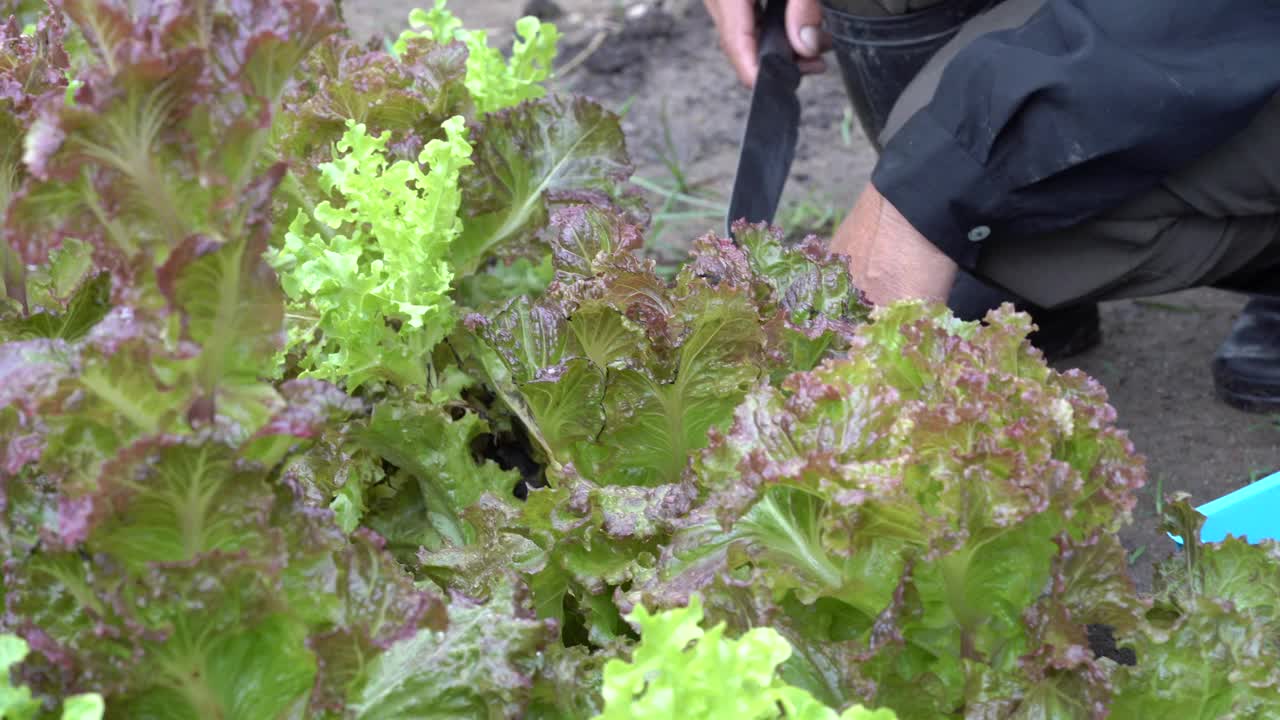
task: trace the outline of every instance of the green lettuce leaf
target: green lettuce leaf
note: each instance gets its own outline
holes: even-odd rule
[[[1196,720],[1214,718],[1269,718],[1280,712],[1280,654],[1266,626],[1248,613],[1236,611],[1229,603],[1197,597],[1173,623],[1158,622],[1136,638],[1137,665],[1116,670],[1116,696],[1110,708],[1113,717],[1168,716]]]
[[[42,704],[32,696],[29,687],[14,687],[11,683],[11,669],[26,658],[29,652],[29,645],[21,638],[11,635],[0,635],[0,718],[11,718],[15,720],[23,720],[33,717]]]
[[[356,438],[361,445],[413,477],[416,492],[408,491],[397,503],[418,496],[425,512],[416,519],[417,526],[430,525],[441,541],[427,544],[430,549],[437,549],[442,542],[457,548],[469,544],[474,538],[474,531],[461,516],[462,512],[487,493],[495,497],[509,497],[520,477],[487,459],[474,457],[473,444],[490,430],[488,424],[474,413],[463,413],[456,421],[445,409],[411,403],[386,402],[376,408],[368,425]]]
[[[616,655],[617,649],[598,649],[593,652],[582,646],[566,647],[553,643],[542,653],[526,716],[532,720],[564,720],[594,717],[603,708],[600,693],[604,663]]]
[[[463,306],[483,311],[491,310],[493,306],[520,297],[536,297],[544,292],[552,280],[554,271],[549,255],[538,261],[532,261],[528,258],[518,258],[509,262],[497,260],[473,274],[459,280],[456,288],[458,303]]]
[[[628,661],[613,659],[604,666],[604,711],[595,717],[639,720],[679,716],[699,718],[785,718],[869,720],[894,720],[898,715],[887,709],[871,710],[857,704],[838,714],[803,690],[786,684],[776,674],[778,666],[790,656],[792,650],[786,639],[770,628],[753,628],[735,639],[727,637],[724,622],[704,630],[700,625],[703,618],[702,601],[695,595],[687,608],[651,614],[640,605],[626,617],[640,630],[641,638]]]
[[[428,170],[406,160],[387,164],[384,150],[390,134],[369,137],[364,126],[351,121],[337,149],[343,154],[321,166],[327,187],[343,199],[341,208],[323,201],[309,218],[301,211],[293,222],[282,247],[270,257],[272,264],[282,271],[282,283],[297,313],[307,318],[301,335],[312,341],[303,364],[307,375],[342,383],[351,391],[374,379],[406,385],[426,385],[428,354],[448,333],[455,319],[449,294],[453,273],[448,261],[451,245],[460,231],[458,173],[472,161],[461,116],[445,121],[446,141],[432,140],[417,158]]]
[[[485,31],[468,31],[463,38],[469,50],[466,85],[479,111],[487,113],[514,106],[524,101],[544,97],[545,90],[540,83],[550,75],[560,35],[555,26],[532,16],[525,16],[516,21],[517,40],[513,44],[510,60],[505,63],[498,49],[488,47]]]
[[[509,60],[505,61],[498,49],[489,47],[485,31],[464,29],[461,22],[446,9],[446,0],[437,0],[431,10],[416,9],[409,14],[410,29],[403,31],[392,46],[392,52],[401,57],[411,48],[414,40],[423,39],[438,42],[458,41],[466,45],[467,55],[465,86],[479,112],[488,113],[517,105],[524,101],[543,97],[546,91],[541,84],[550,75],[560,35],[555,26],[532,16],[522,17],[516,23],[517,38],[513,45]]]
[[[67,239],[61,246],[50,253],[48,264],[27,272],[23,287],[14,287],[29,311],[24,311],[20,303],[14,301],[7,310],[0,311],[0,341],[17,341],[41,338],[59,339],[74,342],[84,337],[106,314],[110,307],[110,277],[105,273],[93,273],[91,247],[73,239]]]
[[[311,632],[305,644],[314,654],[318,669],[310,701],[313,710],[343,710],[350,692],[362,682],[370,665],[389,649],[421,633],[432,635],[445,629],[449,622],[442,597],[424,588],[418,588],[409,574],[385,551],[382,539],[366,530],[359,530],[344,543],[320,527],[313,531],[313,537],[331,552],[319,554],[296,548],[299,558],[285,575],[293,605],[308,612]],[[315,576],[325,580],[325,598],[292,597],[294,593],[315,592]]]
[[[1174,493],[1164,505],[1163,529],[1183,539],[1182,551],[1156,567],[1156,602],[1163,615],[1175,615],[1187,612],[1202,598],[1211,598],[1221,602],[1229,602],[1237,612],[1251,616],[1268,628],[1267,632],[1280,650],[1280,544],[1272,540],[1249,542],[1244,538],[1229,536],[1219,542],[1203,543],[1200,532],[1207,518],[1193,507],[1186,493]]]
[[[222,411],[242,427],[241,435],[249,435],[266,420],[271,407],[255,407],[255,398],[274,400],[272,388],[261,378],[261,369],[269,366],[284,341],[284,298],[275,274],[262,258],[271,224],[265,210],[285,169],[281,164],[255,182],[257,222],[261,226],[241,241],[220,243],[201,238],[190,239],[177,247],[159,271],[158,281],[162,291],[181,314],[181,339],[199,344],[201,352],[191,374],[197,393],[187,414],[193,424],[212,423],[222,404],[231,406]]]
[[[691,508],[697,490],[688,484],[665,485],[651,488],[630,486],[598,486],[581,478],[566,475],[556,486],[530,492],[519,523],[546,554],[546,563],[534,571],[529,581],[540,617],[554,618],[560,623],[567,640],[580,634],[595,646],[603,646],[628,632],[613,600],[614,589],[648,577],[657,562],[662,544],[668,541],[678,519]]]
[[[95,693],[86,693],[69,697],[63,702],[62,720],[101,720],[105,712],[105,703],[101,696]]]
[[[452,261],[459,275],[470,275],[494,256],[507,259],[546,252],[536,235],[548,224],[553,206],[583,200],[586,196],[630,210],[633,203],[618,186],[633,172],[618,117],[594,102],[581,98],[568,99],[548,98],[487,115],[473,139],[475,147],[474,167],[463,173],[463,233],[453,247]]]
[[[551,639],[552,623],[537,620],[512,585],[505,594],[482,605],[458,596],[450,605],[447,631],[422,631],[391,646],[368,665],[352,687],[347,705],[351,715],[372,720],[379,718],[408,718],[508,717],[517,716],[528,701],[538,668],[535,658]]]

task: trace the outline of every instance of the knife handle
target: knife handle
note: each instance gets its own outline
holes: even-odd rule
[[[759,54],[760,60],[770,55],[780,56],[785,61],[794,62],[794,53],[786,32],[786,10],[787,0],[765,0],[765,8],[760,21],[761,25],[761,31],[759,43]]]

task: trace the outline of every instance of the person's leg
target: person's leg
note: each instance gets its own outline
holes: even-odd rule
[[[1212,362],[1215,385],[1222,398],[1240,409],[1280,411],[1280,96],[1276,97],[1244,132],[1192,165],[1166,179],[1161,186],[1092,221],[1052,234],[1031,238],[1000,238],[987,242],[975,278],[962,276],[949,305],[970,305],[955,314],[973,320],[1008,296],[1026,299],[1016,304],[1043,328],[1052,327],[1056,343],[1097,327],[1096,303],[1110,299],[1145,296],[1205,285],[1254,294]],[[947,62],[976,35],[1024,23],[1045,0],[1008,0],[965,24],[950,42],[935,53],[900,94],[878,138],[883,142],[932,97]]]
[[[827,26],[834,38],[835,51],[852,106],[863,129],[877,151],[912,113],[927,103],[936,88],[943,66],[963,47],[981,34],[1022,24],[1041,4],[1040,0],[825,0]],[[961,271],[947,304],[955,315],[966,320],[982,319],[989,310],[1007,301],[1030,314],[1038,329],[1030,339],[1051,360],[1069,357],[1099,344],[1101,337],[1097,305],[1090,303],[1052,310],[1040,308]]]
[[[1278,94],[1240,134],[1148,192],[1089,222],[1041,237],[997,239],[986,245],[976,273],[992,283],[1050,308],[1082,302],[1155,295],[1195,287],[1207,286],[1254,294],[1212,362],[1215,385],[1222,399],[1239,408],[1258,411],[1280,411],[1280,98]]]

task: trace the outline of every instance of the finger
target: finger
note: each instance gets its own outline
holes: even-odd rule
[[[753,4],[752,0],[727,0],[720,4],[720,32],[721,46],[728,57],[742,83],[748,87],[753,87],[758,70],[756,24]]]
[[[788,36],[793,49],[801,58],[816,58],[831,47],[830,36],[821,29],[822,16],[819,0],[791,0],[786,7],[786,24]]]

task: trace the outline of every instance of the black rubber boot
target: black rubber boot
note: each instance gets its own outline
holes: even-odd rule
[[[934,54],[953,38],[965,22],[997,3],[1000,0],[944,0],[922,10],[899,15],[860,15],[849,8],[867,4],[841,0],[822,0],[823,25],[832,38],[833,49],[852,108],[875,150],[880,151],[879,137],[899,96]]]
[[[924,10],[903,15],[862,17],[847,12],[848,0],[823,0],[824,25],[833,38],[833,48],[852,107],[867,137],[878,153],[880,149],[878,139],[897,99],[928,60],[952,38],[966,21],[995,4],[998,0],[945,0]],[[947,305],[962,320],[980,320],[992,309],[1007,301],[1030,316],[1039,329],[1030,338],[1050,362],[1076,355],[1101,343],[1098,305],[1091,303],[1049,311],[982,282],[961,270]]]
[[[1254,298],[1246,304],[1228,336],[1215,355],[1212,365],[1215,388],[1220,397],[1231,406],[1251,412],[1280,412],[1280,297]]]

